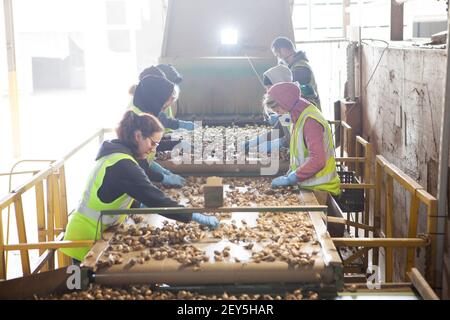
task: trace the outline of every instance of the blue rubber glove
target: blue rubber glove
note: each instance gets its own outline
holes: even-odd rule
[[[194,130],[197,126],[194,122],[188,121],[178,120],[180,129],[184,129],[190,131]]]
[[[271,126],[274,126],[277,121],[279,117],[280,116],[276,113],[271,113],[269,116],[269,117],[268,121]]]
[[[193,213],[192,216],[192,221],[194,221],[200,224],[205,225],[212,229],[217,229],[219,225],[219,221],[216,217],[212,216],[208,216],[203,214],[197,213]]]
[[[282,139],[274,139],[276,140],[268,141],[267,141],[263,143],[258,146],[258,151],[261,153],[268,153],[274,151],[279,151],[279,149],[282,144]]]
[[[172,174],[172,172],[164,168],[159,164],[155,161],[152,161],[150,165],[150,170],[160,173],[164,175],[168,175]]]
[[[294,185],[298,183],[298,178],[295,172],[292,172],[287,175],[278,177],[272,180],[271,186],[272,188],[281,187],[285,186]]]
[[[163,177],[162,184],[167,187],[180,187],[184,186],[185,182],[185,179],[182,177],[178,175],[172,173],[168,175],[164,174]]]

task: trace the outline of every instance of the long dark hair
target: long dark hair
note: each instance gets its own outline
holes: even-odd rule
[[[161,123],[155,116],[145,113],[139,115],[130,110],[125,113],[116,130],[117,136],[124,144],[130,148],[133,153],[133,155],[137,156],[138,148],[137,143],[134,135],[137,130],[141,131],[143,137],[146,138],[158,132],[164,132],[164,127]]]

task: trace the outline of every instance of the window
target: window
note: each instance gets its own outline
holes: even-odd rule
[[[127,23],[126,20],[126,7],[124,1],[107,1],[106,4],[106,21],[108,25],[123,25]]]
[[[108,32],[107,30],[108,36],[108,46],[111,51],[118,52],[128,52],[131,50],[130,39],[130,31],[126,30],[109,30]]]

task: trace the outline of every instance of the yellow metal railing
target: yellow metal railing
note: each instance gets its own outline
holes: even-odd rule
[[[369,250],[373,249],[372,265],[379,265],[379,248],[385,248],[385,282],[393,282],[394,264],[393,249],[398,248],[407,248],[407,259],[404,274],[407,278],[415,264],[415,250],[420,247],[427,248],[425,277],[432,285],[436,284],[434,277],[436,246],[435,236],[436,228],[436,216],[437,200],[415,181],[379,154],[376,159],[375,181],[374,217],[372,226],[366,224],[362,226],[367,232],[372,231],[375,237],[353,238],[332,238],[336,247],[354,247],[360,249],[344,261],[344,267],[359,258],[366,258]],[[394,181],[411,195],[408,229],[407,238],[394,237]],[[419,207],[422,202],[426,207],[427,220],[426,235],[418,234]],[[382,212],[386,222],[381,226]],[[384,194],[384,208],[382,208],[382,194]],[[370,168],[365,167],[365,176]],[[352,272],[348,268],[346,272]]]
[[[92,245],[93,241],[62,241],[65,229],[68,222],[68,215],[65,167],[66,161],[94,140],[98,139],[101,143],[104,139],[104,135],[111,129],[101,129],[91,136],[61,159],[53,162],[46,168],[36,173],[25,183],[8,194],[0,200],[0,280],[7,278],[7,265],[5,257],[9,251],[20,251],[20,255],[23,275],[55,269],[54,253],[58,248],[77,247]],[[28,243],[24,217],[23,196],[35,190],[35,207],[37,219],[38,243]],[[5,243],[3,232],[4,232],[2,215],[5,208],[9,210],[12,205],[14,207],[19,244],[13,244]],[[39,250],[39,263],[35,270],[31,270],[29,250]],[[70,265],[70,258],[59,252],[57,253],[58,267]]]
[[[394,236],[394,180],[411,195],[408,229],[408,239],[416,238],[416,240],[421,239],[421,246],[430,245],[429,251],[427,255],[425,276],[430,283],[435,284],[434,273],[434,259],[436,252],[436,240],[435,242],[436,224],[437,199],[428,193],[424,188],[394,165],[390,163],[382,156],[378,155],[376,158],[376,172],[375,176],[376,182],[374,222],[376,229],[384,230],[378,234],[389,238]],[[425,205],[427,218],[426,237],[418,237],[417,231],[419,215],[419,207],[421,203]],[[393,278],[393,251],[392,247],[386,247],[386,281],[391,282]],[[407,253],[407,260],[405,274],[411,271],[415,261],[415,248],[408,248]],[[383,190],[384,192],[384,202],[385,206],[384,210],[385,222],[381,229],[382,196]],[[386,176],[385,185],[383,182],[383,176]]]

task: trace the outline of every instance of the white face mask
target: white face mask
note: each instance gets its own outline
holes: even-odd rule
[[[287,114],[282,114],[278,119],[279,123],[283,126],[289,126],[291,123],[291,119],[290,114],[286,113]]]

